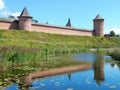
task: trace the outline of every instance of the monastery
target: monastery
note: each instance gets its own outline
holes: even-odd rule
[[[0,29],[7,30],[24,30],[36,32],[41,32],[55,34],[69,35],[73,35],[88,36],[103,36],[104,26],[104,19],[99,16],[101,15],[97,15],[95,18],[94,20],[93,18],[93,30],[84,29],[76,28],[72,27],[71,25],[70,18],[68,21],[66,25],[67,26],[61,27],[63,26],[58,26],[52,25],[45,23],[47,24],[42,24],[37,22],[33,22],[32,20],[32,16],[30,16],[26,7],[25,7],[20,15],[19,17],[18,15],[18,19],[10,18],[0,18]]]

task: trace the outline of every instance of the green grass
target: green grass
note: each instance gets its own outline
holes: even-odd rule
[[[40,71],[47,70],[53,68],[57,68],[61,67],[78,65],[85,64],[89,64],[85,62],[79,62],[73,61],[68,58],[63,57],[72,53],[82,52],[90,49],[97,48],[97,50],[100,50],[100,48],[106,48],[115,47],[119,47],[120,45],[120,38],[116,37],[104,38],[106,37],[95,37],[81,36],[61,35],[55,34],[51,34],[36,32],[31,32],[20,30],[0,30],[0,69],[2,72],[1,74],[0,72],[0,77],[2,77],[0,80],[0,87],[1,85],[4,86],[9,85],[10,81],[11,76],[17,77],[17,79],[15,80],[19,81],[18,78],[29,74],[29,72],[34,71]],[[6,79],[7,81],[4,80]]]
[[[72,47],[76,47],[78,48],[79,46],[84,47],[109,47],[113,45],[120,45],[120,41],[119,38],[115,37],[108,38],[100,37],[96,37],[80,36],[63,35],[53,34],[49,34],[36,32],[32,32],[15,30],[4,31],[6,30],[0,30],[0,42],[3,42],[1,43],[0,44],[0,46],[3,46],[7,44],[9,45],[13,45],[31,47],[35,47],[39,48],[44,46],[48,46],[47,45],[52,47],[52,46],[57,48],[58,47],[63,48],[63,47],[67,48]]]
[[[91,48],[107,48],[115,46],[120,46],[120,38],[116,37],[107,38],[103,37],[97,37],[79,36],[65,35],[51,34],[36,32],[32,32],[20,30],[0,30],[0,66],[13,66],[11,65],[18,67],[16,66],[21,66],[30,65],[28,66],[32,67],[49,68],[53,68],[65,66],[69,66],[68,64],[73,65],[72,64],[72,63],[76,64],[72,61],[69,61],[69,64],[68,61],[69,60],[64,60],[64,64],[62,60],[58,62],[54,60],[50,61],[45,61],[44,58],[48,57],[49,59],[52,55],[53,58],[55,55],[62,54],[68,54],[72,53],[81,52],[87,50]],[[54,65],[50,65],[53,63],[54,63]]]
[[[115,60],[120,61],[120,48],[114,48],[108,52],[108,56],[109,55]]]

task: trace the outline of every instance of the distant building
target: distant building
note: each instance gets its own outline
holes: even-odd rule
[[[13,29],[16,30],[24,30],[38,32],[42,32],[56,34],[71,35],[89,36],[103,36],[104,26],[104,19],[101,18],[100,15],[97,15],[95,19],[93,21],[93,30],[84,29],[76,28],[72,27],[70,20],[69,18],[68,21],[65,27],[53,25],[47,24],[42,24],[34,21],[33,23],[32,18],[31,16],[30,16],[26,7],[25,7],[22,12],[18,18],[19,19],[11,18],[0,18],[0,29],[9,30]]]
[[[112,35],[108,34],[105,34],[104,37],[110,37]]]

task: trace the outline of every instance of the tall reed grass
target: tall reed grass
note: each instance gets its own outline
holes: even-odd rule
[[[108,53],[112,58],[118,61],[120,61],[120,48],[114,48],[112,49],[111,49]]]
[[[85,51],[86,49],[84,51],[83,47],[80,51],[80,49],[73,49],[75,48],[69,49],[65,49],[64,47],[62,48],[56,49],[58,48],[53,48],[53,47],[51,48],[47,45],[46,47],[42,48],[27,47],[11,46],[6,46],[0,47],[0,63],[1,61],[0,66],[3,67],[9,68],[12,67],[22,67],[27,66],[31,68],[40,68],[40,70],[48,69],[53,68],[65,66],[68,66],[76,63],[78,63],[73,61],[67,60],[59,60],[59,61],[53,58],[56,56],[61,54],[62,55],[69,54],[75,52]],[[49,60],[50,59],[52,60]]]

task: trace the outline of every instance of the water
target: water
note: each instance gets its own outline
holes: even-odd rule
[[[100,53],[78,53],[80,54],[75,54],[71,56],[72,59],[78,61],[84,61],[93,63],[93,68],[89,70],[75,72],[73,73],[69,73],[61,75],[60,75],[38,79],[32,81],[32,87],[27,90],[91,90],[120,90],[120,68],[119,64],[114,63],[116,62],[111,61],[111,57]],[[6,88],[6,90],[17,90],[18,84],[14,84]]]

